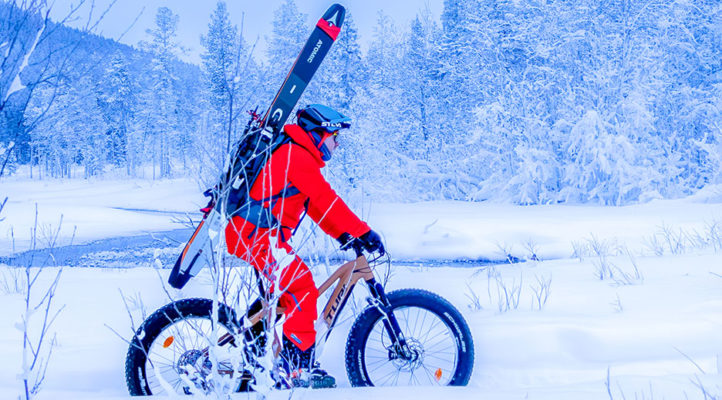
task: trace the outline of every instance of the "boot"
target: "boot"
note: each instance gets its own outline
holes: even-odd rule
[[[321,369],[319,363],[314,363],[314,365],[310,371],[310,378],[309,383],[311,388],[315,389],[322,388],[336,388],[336,381],[334,377],[328,374],[325,370]]]
[[[309,387],[314,389],[321,388],[332,388],[336,387],[336,383],[335,378],[322,369],[318,363],[314,362],[314,354],[315,346],[312,346],[308,349],[304,351],[300,350],[293,342],[284,336],[283,339],[283,348],[281,352],[282,365],[288,374],[292,387]]]
[[[261,320],[243,333],[243,350],[245,354],[246,365],[240,376],[237,392],[249,392],[253,390],[251,385],[255,383],[253,372],[263,368],[257,361],[265,355],[266,335],[266,325],[265,320]],[[258,299],[250,305],[246,315],[249,317],[262,309],[262,301]]]
[[[261,320],[247,330],[244,334],[245,343],[244,343],[246,350],[250,352],[249,356],[256,357],[262,357],[265,351],[266,337],[265,335],[266,331],[266,325],[265,320]],[[250,317],[262,309],[262,303],[261,299],[256,299],[249,307],[246,316]]]

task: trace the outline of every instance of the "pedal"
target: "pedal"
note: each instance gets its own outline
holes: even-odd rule
[[[239,386],[237,392],[250,392],[254,391],[252,387],[252,383],[254,382],[254,378],[252,374],[248,371],[243,371],[243,373],[241,374]]]

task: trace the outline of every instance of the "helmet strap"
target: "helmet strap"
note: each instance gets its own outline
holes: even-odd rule
[[[322,144],[319,148],[319,151],[320,149],[322,155],[321,157],[323,161],[329,161],[331,158],[332,154],[329,150],[327,146],[323,143]]]

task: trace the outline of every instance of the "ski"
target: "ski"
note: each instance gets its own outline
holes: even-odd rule
[[[265,114],[256,121],[255,115],[246,131],[262,135],[267,142],[272,141],[279,134],[297,103],[339,34],[344,21],[345,11],[344,7],[338,4],[332,4],[318,21]],[[169,283],[173,288],[181,289],[191,277],[196,276],[205,263],[203,260],[213,255],[214,243],[224,226],[224,217],[220,200],[203,209],[204,216],[178,258],[170,274]],[[244,176],[236,171],[236,160],[232,158],[226,178],[228,183],[235,177],[233,186],[241,184]],[[258,157],[253,164],[259,164],[264,160]],[[257,124],[251,129],[251,123]],[[236,153],[235,158],[241,156]],[[222,181],[219,187],[224,186]]]
[[[342,6],[334,3],[319,20],[288,74],[285,80],[261,121],[261,125],[271,128],[276,132],[282,128],[305,89],[338,36],[344,19],[345,11]]]

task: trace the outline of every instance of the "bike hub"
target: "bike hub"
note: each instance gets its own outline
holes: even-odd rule
[[[403,371],[411,371],[416,369],[423,363],[424,355],[423,347],[419,341],[409,337],[406,341],[406,346],[403,348],[395,348],[389,349],[389,360],[391,360],[396,368]]]
[[[192,349],[185,352],[180,356],[177,365],[177,372],[192,375],[192,372],[196,372],[200,373],[204,376],[211,370],[212,366],[211,361],[205,356],[201,350]],[[199,362],[202,357],[204,359]]]

